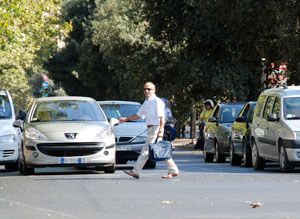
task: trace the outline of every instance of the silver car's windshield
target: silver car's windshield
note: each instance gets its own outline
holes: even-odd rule
[[[109,120],[110,118],[114,118],[118,119],[120,117],[127,117],[137,113],[140,107],[140,105],[134,104],[101,104],[101,107]],[[144,121],[143,119],[139,119],[141,120],[136,120],[139,122]]]
[[[300,97],[294,97],[292,98],[285,98],[284,101],[284,115],[285,119],[293,120],[296,119],[300,119]]]
[[[0,96],[0,119],[8,119],[12,118],[12,112],[10,104],[7,96],[1,95]]]
[[[231,105],[229,106],[224,106],[226,107],[222,108],[221,115],[221,123],[233,123],[243,107],[243,105]]]
[[[96,103],[90,101],[76,100],[61,100],[57,101],[48,101],[38,102],[32,117],[31,122],[42,122],[63,121],[106,121],[105,116]]]

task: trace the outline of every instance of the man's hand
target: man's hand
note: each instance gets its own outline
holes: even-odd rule
[[[120,123],[122,123],[128,121],[127,117],[121,117],[118,119]]]
[[[157,140],[157,142],[163,141],[163,138],[162,137],[158,137]]]

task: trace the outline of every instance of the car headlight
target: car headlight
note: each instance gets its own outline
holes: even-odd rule
[[[11,143],[16,141],[16,136],[13,134],[8,135],[0,136],[0,143]]]
[[[49,140],[46,136],[37,130],[33,128],[30,128],[25,130],[25,134],[26,138],[33,140],[36,140],[45,141]]]
[[[292,132],[290,135],[289,141],[290,140],[300,140],[300,132]]]
[[[95,138],[96,140],[101,139],[109,138],[113,135],[113,131],[112,128],[106,128],[108,129],[104,129],[99,133],[95,136]]]
[[[143,136],[139,136],[135,137],[132,141],[132,143],[140,142],[144,142],[143,143],[147,140],[147,137]]]

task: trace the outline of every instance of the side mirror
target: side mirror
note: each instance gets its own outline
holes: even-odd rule
[[[247,118],[243,116],[239,117],[238,116],[235,120],[236,122],[240,122],[243,123],[247,122]]]
[[[24,129],[24,122],[21,120],[17,120],[13,122],[13,127],[18,128],[20,128],[22,132]]]
[[[274,122],[279,121],[279,117],[275,114],[269,114],[267,117],[267,121]]]
[[[17,117],[15,118],[18,120],[23,120],[24,121],[26,117],[27,113],[23,110],[19,110],[19,113]]]
[[[109,121],[112,126],[118,125],[119,124],[119,120],[115,118],[110,118]]]
[[[215,117],[210,117],[208,120],[208,122],[215,123],[217,123],[217,118]]]

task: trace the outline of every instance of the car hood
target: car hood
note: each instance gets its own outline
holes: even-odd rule
[[[34,128],[43,133],[60,132],[76,132],[87,131],[87,132],[92,130],[96,131],[100,131],[104,129],[107,129],[110,125],[106,122],[54,122],[50,123],[31,123],[30,126]]]
[[[233,124],[234,123],[222,123],[222,125],[226,128],[230,130]]]
[[[285,120],[286,124],[289,126],[292,131],[300,131],[300,120]]]
[[[14,129],[12,120],[8,119],[4,120],[0,120],[0,133],[1,137],[3,135],[14,134],[15,132],[15,127]]]
[[[114,127],[115,136],[132,136],[132,137],[140,135],[145,136],[147,136],[147,126],[145,122],[124,122],[126,123],[122,123]]]

